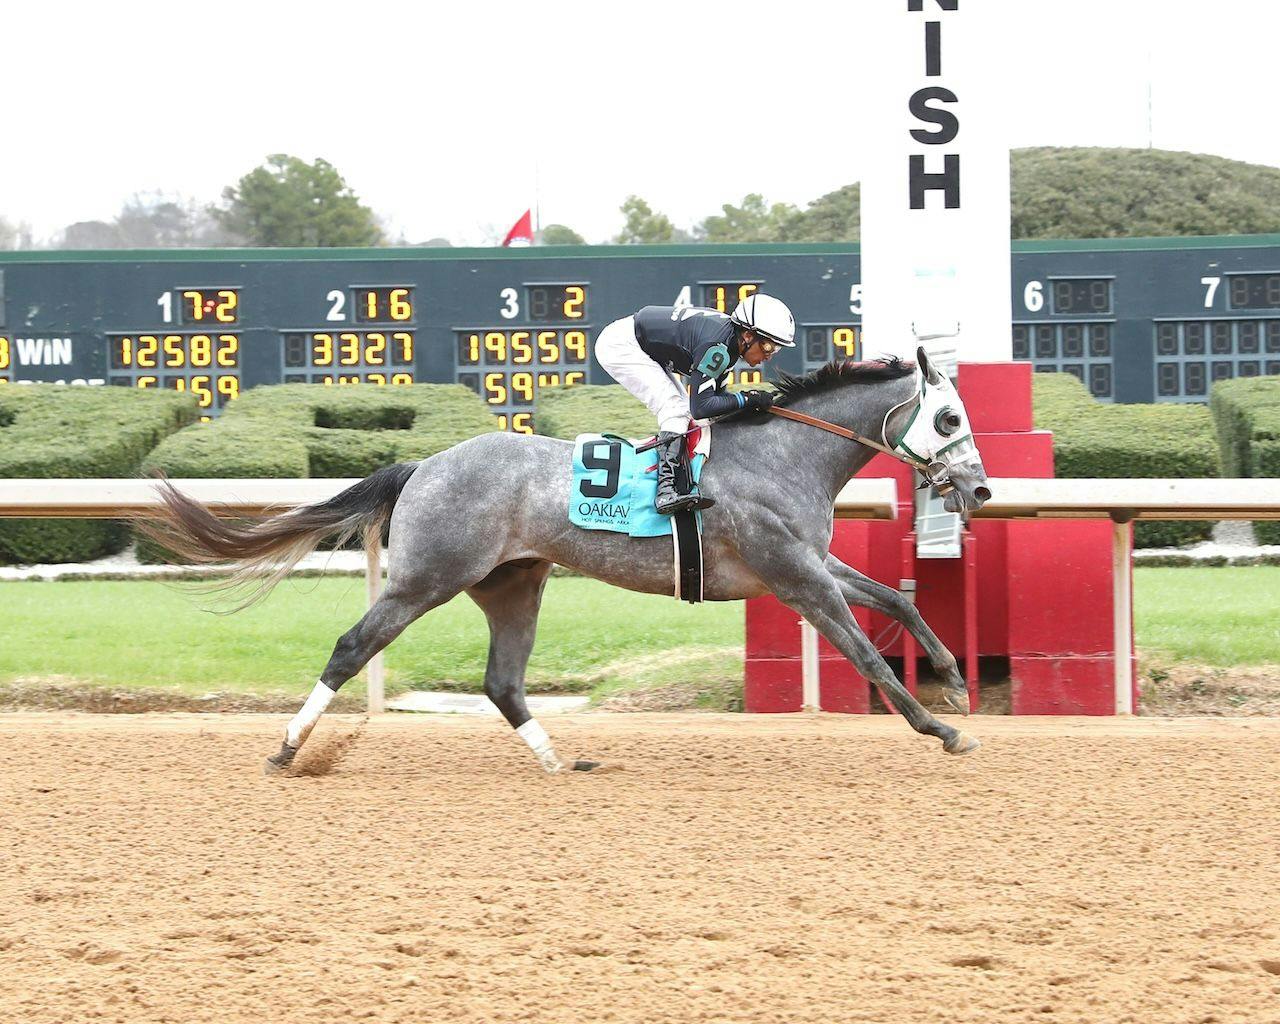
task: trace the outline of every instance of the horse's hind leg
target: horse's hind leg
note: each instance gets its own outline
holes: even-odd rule
[[[490,629],[491,641],[484,681],[486,694],[534,753],[542,767],[549,773],[560,772],[567,767],[559,758],[545,730],[529,712],[525,696],[525,672],[535,638],[537,621],[542,595],[553,563],[539,560],[524,560],[501,565],[482,581],[466,591],[485,613]],[[575,762],[572,767],[579,770],[588,770],[596,765],[589,762]]]
[[[279,753],[267,759],[265,769],[269,775],[289,767],[318,720],[340,687],[359,672],[370,659],[394,640],[408,625],[427,611],[455,596],[456,591],[437,589],[425,592],[391,585],[383,592],[360,621],[339,639],[324,670],[303,707],[288,724]]]
[[[889,616],[902,624],[921,645],[934,669],[944,681],[943,693],[948,704],[961,714],[967,716],[970,710],[969,694],[955,658],[927,624],[915,606],[897,591],[864,575],[828,553],[824,564],[840,586],[846,603],[873,609]]]

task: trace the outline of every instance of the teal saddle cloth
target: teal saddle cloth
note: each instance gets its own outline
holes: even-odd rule
[[[638,454],[630,441],[610,435],[582,434],[575,439],[568,517],[573,525],[586,529],[623,533],[635,537],[670,536],[672,528],[672,517],[658,514],[655,508],[657,481],[657,454],[654,449]],[[697,482],[705,457],[697,454],[691,461],[692,478]],[[696,513],[700,529],[700,513]]]

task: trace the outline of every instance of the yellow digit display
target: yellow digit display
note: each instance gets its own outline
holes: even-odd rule
[[[703,288],[703,305],[724,313],[732,312],[732,308],[758,290],[760,286],[759,283],[735,283],[704,283]]]
[[[235,323],[238,318],[238,293],[233,290],[224,289],[217,292],[218,301],[215,310],[217,320],[221,323]]]
[[[569,319],[578,319],[583,317],[583,307],[585,303],[585,288],[575,285],[565,286],[565,297],[563,305],[564,316]]]
[[[488,404],[500,405],[506,403],[508,393],[503,373],[487,373],[484,378],[485,397]]]
[[[501,414],[497,417],[500,429],[531,435],[534,433],[531,414],[527,412],[519,412],[511,415]]]
[[[0,370],[5,370],[9,369],[11,364],[10,341],[8,337],[0,336]]]
[[[150,368],[156,368],[156,356],[159,349],[159,341],[157,337],[152,335],[144,335],[139,337],[136,359],[136,366]]]
[[[489,362],[505,363],[507,359],[507,339],[505,333],[500,331],[490,331],[485,334],[484,341],[485,350],[493,357]]]
[[[206,368],[212,366],[213,356],[212,352],[213,346],[212,337],[208,335],[193,335],[190,340],[190,362],[193,367]]]
[[[319,366],[332,366],[334,354],[332,336],[324,333],[317,333],[312,336],[313,342],[313,364]]]
[[[726,386],[730,387],[739,386],[744,387],[757,386],[763,383],[763,372],[759,370],[730,370],[727,376]]]
[[[181,291],[182,307],[182,323],[201,324],[211,321],[221,324],[238,323],[238,290],[233,288],[220,288],[218,289],[188,289]],[[167,296],[161,300],[167,312],[169,300]],[[166,311],[165,321],[171,319]]]
[[[534,395],[534,375],[525,371],[521,371],[512,374],[510,385],[512,393],[519,396],[525,403],[532,403]]]
[[[389,322],[402,323],[413,320],[414,315],[413,296],[412,289],[407,287],[355,288],[355,319],[361,323],[378,323]]]
[[[586,383],[586,370],[569,367],[585,367],[590,357],[589,329],[560,326],[540,329],[506,328],[455,329],[457,379],[477,392],[498,413],[503,424],[532,423],[531,417],[516,419],[519,407],[533,405],[541,388]],[[563,310],[567,313],[585,299],[585,289],[575,286],[563,286],[570,304]],[[528,286],[530,295],[544,297],[552,286]],[[463,372],[482,365],[491,372]],[[557,305],[553,311],[557,316],[562,309]],[[506,429],[521,429],[515,425]]]
[[[339,337],[339,364],[344,367],[358,365],[361,361],[361,354],[360,339],[358,335],[353,333],[341,333]]]
[[[239,342],[238,335],[223,334],[218,336],[217,364],[222,367],[234,367],[238,365]]]
[[[341,386],[368,383],[382,386],[413,383],[414,334],[409,331],[388,332],[380,331],[345,331],[337,333],[289,331],[281,333],[284,383],[316,383]],[[312,373],[307,371],[322,369],[330,371],[339,367],[343,373]],[[404,372],[385,373],[386,367],[405,367]],[[380,372],[360,373],[361,368],[369,368]]]
[[[856,327],[837,327],[832,334],[832,342],[833,348],[841,353],[847,358],[857,358],[860,350],[860,329]]]
[[[163,367],[168,368],[180,368],[186,365],[186,355],[182,336],[168,335],[163,338]]]

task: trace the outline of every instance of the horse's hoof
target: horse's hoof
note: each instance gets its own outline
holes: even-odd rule
[[[958,688],[944,688],[943,695],[946,703],[959,714],[966,717],[970,715],[970,701],[967,689],[962,686]]]
[[[944,742],[944,749],[946,753],[958,755],[970,753],[978,749],[981,745],[977,739],[957,730],[954,735]]]
[[[290,767],[298,750],[283,743],[281,749],[278,754],[266,758],[263,769],[264,776],[275,776],[281,774]]]
[[[601,763],[593,761],[579,759],[574,762],[572,766],[573,771],[589,772],[599,767]]]

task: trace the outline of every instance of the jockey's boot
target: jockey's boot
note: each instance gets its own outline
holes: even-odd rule
[[[714,500],[692,491],[691,476],[685,453],[685,439],[682,434],[671,432],[660,432],[657,436],[658,480],[655,508],[661,515],[669,515],[677,512],[706,509],[714,505]]]

